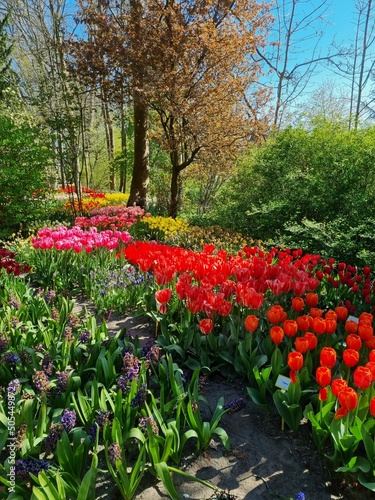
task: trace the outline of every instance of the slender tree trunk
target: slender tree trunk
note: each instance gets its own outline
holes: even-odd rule
[[[177,217],[179,204],[179,176],[180,172],[178,167],[175,163],[172,167],[171,186],[171,195],[169,211],[169,216],[175,219]]]
[[[143,102],[142,98],[136,90],[134,96],[134,154],[133,173],[128,204],[128,206],[137,205],[145,209],[149,180],[150,167],[149,164],[149,152],[148,129],[148,110],[147,105]]]

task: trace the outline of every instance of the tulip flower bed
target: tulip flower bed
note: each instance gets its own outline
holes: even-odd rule
[[[214,431],[228,447],[227,435],[217,425],[227,408],[220,400],[212,422],[204,424],[199,414],[198,373],[219,371],[226,376],[238,375],[248,381],[248,396],[267,413],[275,406],[283,423],[296,432],[303,417],[309,421],[314,442],[332,463],[337,471],[354,474],[367,489],[374,490],[375,454],[375,339],[373,331],[374,282],[370,267],[363,269],[297,251],[246,247],[235,255],[207,244],[199,251],[147,241],[131,241],[128,232],[76,228],[43,229],[33,241],[32,278],[42,284],[43,296],[32,297],[25,290],[26,306],[20,293],[4,297],[3,321],[6,326],[2,352],[1,377],[7,384],[5,402],[13,398],[17,412],[18,455],[21,469],[34,472],[21,487],[24,495],[31,477],[33,487],[48,498],[47,488],[78,493],[80,481],[87,488],[95,482],[100,444],[104,446],[107,466],[124,498],[132,498],[140,478],[148,467],[174,492],[170,482],[171,462],[178,464],[187,440],[193,437],[199,450],[207,447]],[[98,329],[93,319],[73,319],[68,299],[57,298],[55,293],[74,289],[87,293],[103,311],[112,307],[121,312],[136,306],[155,320],[157,334],[154,343],[144,350],[120,332],[114,339],[106,339],[105,323]],[[79,453],[85,466],[72,468],[71,453]],[[57,390],[60,373],[69,381],[63,392]],[[54,448],[44,448],[49,435],[55,436]],[[27,354],[30,361],[25,367],[17,361]],[[185,381],[182,368],[192,374],[190,382]],[[12,389],[13,380],[20,380],[20,388]],[[51,307],[49,293],[53,295],[55,309]],[[4,419],[2,440],[6,434]],[[137,374],[133,381],[129,373]],[[106,303],[102,298],[111,295]]]

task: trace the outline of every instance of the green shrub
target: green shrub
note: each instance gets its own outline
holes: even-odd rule
[[[48,170],[51,154],[41,139],[38,129],[25,125],[15,125],[11,119],[0,114],[0,237],[5,238],[16,232],[21,228],[25,228],[34,221],[45,217],[46,213],[48,178]]]

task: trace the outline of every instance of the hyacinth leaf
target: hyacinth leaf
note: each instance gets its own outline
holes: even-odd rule
[[[366,479],[362,474],[358,474],[358,479],[361,485],[370,490],[375,492],[375,482],[371,482]],[[372,472],[372,476],[373,478],[375,474],[375,470],[373,470]]]
[[[350,459],[350,460],[347,465],[347,466],[340,467],[336,469],[335,468],[336,472],[358,472],[359,470],[365,473],[370,472],[371,468],[369,461],[363,457],[359,456],[355,456]]]
[[[30,476],[36,483],[40,485],[40,488],[33,486],[33,495],[36,499],[41,500],[48,500],[52,498],[58,500],[64,500],[66,496],[60,496],[59,492],[54,485],[51,480],[44,471],[41,471],[37,477],[30,472]]]
[[[180,496],[177,492],[173,483],[171,475],[170,470],[165,462],[161,462],[155,465],[156,472],[159,478],[162,482],[168,493],[168,494],[172,500],[180,500]]]
[[[95,494],[96,480],[98,469],[98,457],[96,452],[93,455],[91,466],[85,475],[83,479],[80,487],[78,493],[77,500],[95,500]]]

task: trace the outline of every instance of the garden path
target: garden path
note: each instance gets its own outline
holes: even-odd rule
[[[204,383],[201,394],[208,400],[207,419],[214,410],[219,398],[223,395],[225,403],[244,397],[247,406],[239,412],[224,415],[221,425],[226,431],[230,439],[232,450],[227,452],[218,440],[212,442],[210,448],[199,456],[189,455],[180,468],[196,477],[208,481],[216,487],[228,492],[228,496],[216,497],[211,489],[177,475],[174,478],[176,488],[182,499],[203,500],[217,498],[231,500],[267,500],[273,498],[279,498],[285,500],[294,500],[299,492],[303,492],[306,500],[369,500],[373,497],[371,492],[358,485],[354,487],[341,482],[342,477],[331,473],[317,453],[310,436],[307,422],[301,425],[297,435],[293,435],[289,430],[281,428],[281,420],[277,413],[268,418],[247,396],[246,384],[240,381],[228,381],[217,375]],[[154,328],[146,317],[119,316],[113,314],[106,322],[108,334],[116,334],[119,330],[124,329],[144,342],[152,335]],[[153,500],[169,498],[161,482],[156,482],[152,478],[143,480],[135,500]],[[112,481],[103,477],[98,491],[98,499],[115,499],[119,498],[114,491]],[[85,301],[76,301],[75,311],[80,311],[84,306],[90,312],[95,312]]]

